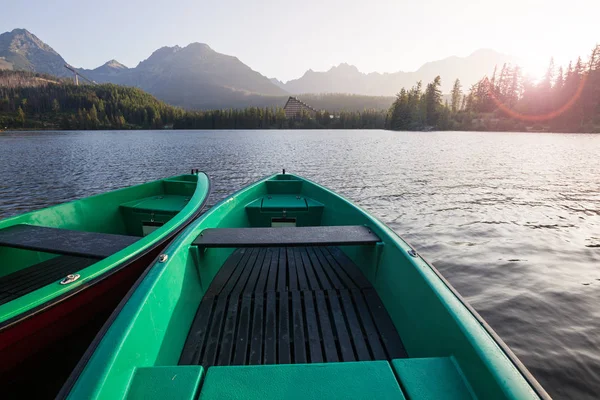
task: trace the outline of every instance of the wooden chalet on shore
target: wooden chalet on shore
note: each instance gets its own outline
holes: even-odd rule
[[[285,105],[284,110],[286,118],[295,118],[300,116],[304,112],[308,113],[313,119],[316,116],[317,110],[303,102],[298,99],[298,98],[290,96]]]

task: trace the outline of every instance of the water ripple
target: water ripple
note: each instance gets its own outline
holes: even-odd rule
[[[553,397],[593,400],[600,392],[600,172],[600,135],[449,132],[317,131],[117,132],[33,132],[0,134],[0,218],[113,189],[181,173],[196,167],[209,173],[213,184],[210,205],[252,182],[285,168],[325,185],[356,202],[406,238],[443,273],[511,347]]]

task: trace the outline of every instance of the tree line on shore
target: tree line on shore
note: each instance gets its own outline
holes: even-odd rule
[[[238,109],[188,112],[175,122],[174,129],[382,129],[385,125],[387,111],[373,110],[367,110],[360,112],[343,111],[334,114],[324,111],[318,111],[314,116],[304,112],[294,118],[286,118],[283,108],[261,108],[251,107],[246,109],[236,110]]]
[[[159,101],[152,96],[138,89],[110,84],[76,86],[66,79],[54,82],[48,76],[22,71],[0,71],[0,127],[38,129],[117,129],[140,128],[162,128],[166,125],[172,124],[183,115],[183,111]],[[20,81],[19,85],[6,83]]]
[[[556,68],[552,59],[544,77],[537,82],[524,75],[519,66],[503,65],[500,69],[496,68],[491,77],[486,76],[470,87],[467,93],[463,93],[462,86],[459,80],[455,81],[448,102],[443,103],[440,88],[442,79],[438,76],[423,89],[421,81],[409,89],[402,89],[390,108],[385,128],[397,130],[539,130],[561,132],[600,132],[600,45],[596,45],[586,63],[580,58],[566,67]]]
[[[244,109],[213,110],[205,111],[188,111],[168,105],[140,89],[109,84],[76,86],[68,80],[59,80],[50,76],[20,71],[0,71],[0,128],[19,129],[63,129],[67,130],[120,129],[315,129],[360,129],[383,128],[385,124],[386,110],[343,111],[332,114],[321,110],[314,117],[305,113],[293,119],[286,118],[283,108],[268,108],[251,107]]]

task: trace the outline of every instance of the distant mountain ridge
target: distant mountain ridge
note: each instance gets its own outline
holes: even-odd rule
[[[482,76],[491,74],[496,64],[499,68],[505,63],[511,64],[519,61],[514,57],[488,49],[481,49],[466,57],[449,57],[442,60],[426,63],[415,72],[373,73],[362,73],[355,66],[344,63],[335,66],[324,72],[316,72],[310,69],[300,78],[283,83],[280,86],[292,94],[313,93],[350,93],[374,96],[393,96],[403,87],[408,88],[413,86],[417,81],[430,82],[439,74],[442,78],[442,92],[449,92],[455,79],[460,79],[464,89],[477,82]]]
[[[49,74],[61,77],[68,75],[64,67],[65,61],[57,52],[38,38],[38,37],[24,29],[14,29],[13,31],[0,34],[0,69],[7,69],[22,70]]]
[[[443,91],[448,93],[454,80],[459,77],[465,89],[486,74],[491,74],[495,66],[515,62],[515,58],[490,50],[479,50],[467,57],[451,57],[425,64],[415,72],[373,73],[361,73],[356,66],[343,63],[324,72],[309,70],[301,77],[284,83],[275,78],[270,79],[255,71],[235,57],[219,53],[202,43],[193,43],[184,47],[176,46],[159,48],[132,69],[113,59],[94,69],[78,69],[84,76],[99,83],[107,82],[140,88],[168,103],[190,109],[233,108],[271,104],[279,104],[276,98],[290,94],[312,94],[343,93],[370,96],[393,96],[403,87],[411,87],[418,81],[431,82],[437,74],[442,75]],[[50,74],[60,77],[71,76],[70,72],[64,68],[65,60],[53,49],[33,34],[24,29],[15,29],[0,35],[0,69],[15,69]]]
[[[90,73],[102,75],[102,74],[111,75],[115,75],[121,73],[129,68],[117,61],[112,59],[101,66],[93,70],[89,71]]]
[[[154,52],[134,68],[128,68],[114,60],[94,70],[80,70],[89,78],[99,83],[108,82],[138,87],[171,104],[188,108],[222,108],[243,106],[249,96],[275,96],[288,94],[284,90],[234,57],[219,53],[202,43],[193,43],[185,47],[162,47]]]

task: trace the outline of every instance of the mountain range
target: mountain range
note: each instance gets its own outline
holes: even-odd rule
[[[465,89],[485,75],[491,73],[496,65],[516,62],[515,58],[488,49],[477,51],[467,57],[450,57],[442,60],[426,63],[415,72],[373,73],[362,73],[354,66],[343,63],[324,72],[307,71],[302,77],[285,83],[274,78],[270,79],[251,68],[235,57],[216,52],[206,44],[192,43],[185,47],[161,47],[134,68],[129,68],[115,60],[111,60],[95,69],[77,69],[83,76],[99,83],[107,82],[138,87],[171,104],[190,109],[201,109],[277,105],[290,94],[343,93],[374,96],[393,96],[403,87],[412,87],[419,79],[426,83],[441,74],[444,92],[449,91],[454,80],[459,77]],[[66,62],[63,57],[36,36],[25,29],[15,29],[0,35],[0,69],[28,70],[63,77],[73,75],[64,66]]]
[[[275,80],[271,80],[280,87],[291,93],[351,93],[364,95],[387,96],[393,96],[402,88],[412,87],[416,82],[421,81],[425,84],[434,80],[437,75],[442,76],[442,91],[447,94],[451,89],[455,79],[459,78],[464,88],[468,88],[484,76],[493,72],[495,66],[501,67],[504,63],[513,64],[517,62],[516,58],[488,49],[480,49],[466,57],[449,57],[442,60],[426,63],[415,72],[373,73],[362,73],[355,66],[344,63],[333,67],[325,72],[316,72],[310,69],[300,78],[285,83]]]
[[[141,62],[134,68],[128,68],[113,60],[93,70],[79,69],[83,75],[99,83],[107,82],[139,87],[166,102],[174,105],[197,109],[245,106],[253,96],[276,96],[287,95],[286,91],[275,85],[267,78],[250,68],[235,57],[218,53],[205,44],[193,43],[185,47],[164,47],[153,52],[149,58]]]

